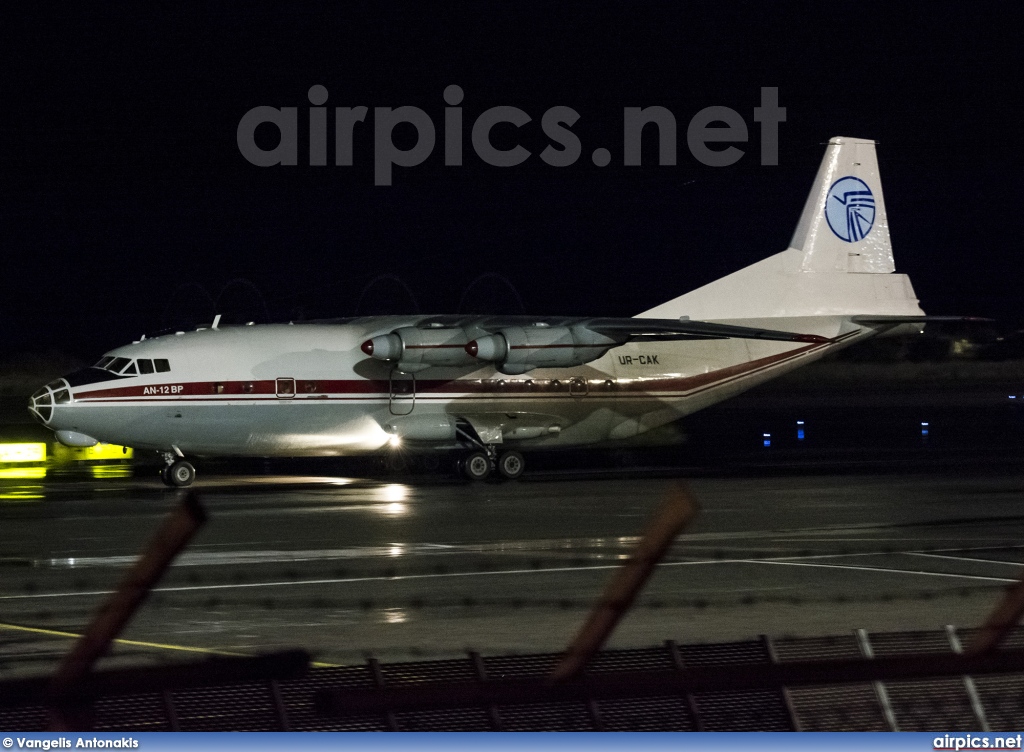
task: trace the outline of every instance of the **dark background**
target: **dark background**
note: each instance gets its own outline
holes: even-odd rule
[[[702,6],[514,3],[438,5],[132,4],[3,12],[0,22],[0,356],[55,349],[86,357],[164,327],[208,319],[214,310],[258,321],[391,312],[528,312],[542,314],[632,315],[786,247],[829,136],[876,138],[898,270],[909,273],[928,313],[993,316],[1012,328],[1020,322],[1021,69],[1015,4],[920,3],[897,10],[865,3],[788,5],[718,2]],[[355,139],[354,167],[322,167],[306,166],[306,92],[314,83],[327,86],[329,106],[417,106],[431,114],[439,138],[431,158],[414,169],[395,168],[393,187],[373,186],[372,114]],[[245,161],[235,145],[241,115],[257,105],[300,107],[299,166],[258,168]],[[751,132],[746,156],[731,168],[704,168],[687,151],[684,132],[693,113],[714,104],[741,112]],[[483,164],[472,152],[468,133],[477,114],[494,105],[516,105],[535,118],[517,137],[534,154],[525,164],[504,170]],[[645,136],[644,167],[622,167],[622,108],[667,106],[679,121],[678,165],[657,167],[654,135]],[[576,108],[583,155],[574,166],[558,169],[540,162],[542,114],[556,104]],[[788,117],[780,127],[779,167],[761,166],[754,112],[762,86],[777,86]],[[464,167],[443,167],[443,89],[454,82],[464,88]],[[595,168],[589,154],[599,145],[612,150],[612,166]],[[498,146],[511,147],[517,134],[496,128]]]

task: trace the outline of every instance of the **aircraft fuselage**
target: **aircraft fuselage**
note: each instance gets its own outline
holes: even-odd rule
[[[309,323],[205,329],[147,339],[110,351],[107,356],[138,361],[166,360],[170,370],[125,376],[92,367],[68,376],[69,398],[55,400],[46,426],[106,442],[162,451],[172,447],[184,454],[242,456],[327,456],[366,453],[382,449],[396,434],[405,441],[428,441],[435,446],[457,445],[451,430],[456,420],[467,420],[498,443],[537,447],[563,447],[629,438],[704,408],[875,332],[838,317],[810,317],[773,322],[775,326],[827,337],[827,344],[811,344],[733,339],[627,343],[586,364],[572,368],[539,369],[515,377],[500,373],[490,363],[461,367],[432,367],[417,373],[403,373],[391,364],[365,356],[359,345],[369,338],[405,326],[415,326],[425,317],[379,317],[340,323]]]

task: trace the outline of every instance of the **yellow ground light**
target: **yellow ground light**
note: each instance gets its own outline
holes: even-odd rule
[[[52,457],[55,462],[61,463],[79,461],[126,460],[133,458],[133,449],[117,445],[100,443],[90,447],[67,447],[59,443],[53,445]]]
[[[9,468],[0,468],[0,479],[42,479],[46,477],[46,467],[11,467]]]
[[[42,462],[46,460],[47,456],[45,443],[0,443],[0,463],[13,463]]]

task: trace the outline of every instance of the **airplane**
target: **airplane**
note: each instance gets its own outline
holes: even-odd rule
[[[518,478],[526,468],[522,451],[595,444],[636,437],[875,335],[920,331],[927,321],[964,319],[924,315],[907,275],[896,273],[873,140],[832,137],[788,249],[630,318],[526,316],[380,316],[264,325],[220,326],[220,315],[209,326],[141,340],[107,352],[95,365],[51,382],[31,395],[29,409],[64,445],[81,447],[103,442],[160,452],[165,464],[160,476],[167,486],[186,487],[196,478],[189,457],[216,456],[263,457],[336,456],[385,452],[404,446],[459,452],[459,469],[469,480],[482,481],[494,472],[507,479]]]

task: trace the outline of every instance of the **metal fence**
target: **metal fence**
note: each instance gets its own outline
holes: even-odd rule
[[[154,674],[141,681],[111,681],[99,673],[90,698],[90,724],[95,731],[211,730],[502,730],[506,731],[871,730],[1010,731],[1024,724],[1024,628],[1013,630],[1000,650],[982,659],[962,655],[960,645],[972,639],[974,630],[869,634],[863,631],[832,637],[788,638],[692,645],[669,642],[655,648],[601,651],[588,665],[583,676],[568,685],[548,681],[562,654],[468,657],[451,660],[387,663],[370,660],[358,666],[312,669],[294,677],[294,659],[282,674],[282,661],[263,663],[274,669],[254,680],[251,667],[204,664],[203,670],[167,681]],[[42,731],[51,721],[46,706],[26,691],[0,682],[0,731]],[[973,676],[957,672],[957,667],[972,667]]]

